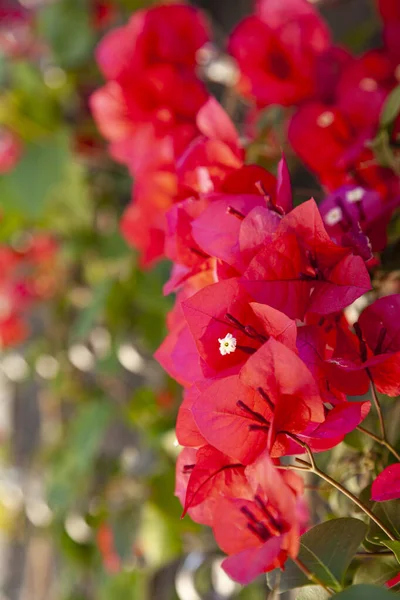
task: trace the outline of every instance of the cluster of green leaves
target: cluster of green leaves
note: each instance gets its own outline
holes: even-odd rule
[[[399,573],[399,556],[400,542],[390,542],[374,522],[368,527],[362,520],[354,518],[340,518],[329,520],[314,527],[301,536],[300,549],[297,562],[289,560],[284,572],[274,571],[267,575],[269,588],[280,593],[297,588],[302,588],[296,596],[296,600],[325,600],[332,597],[342,600],[389,600],[396,597],[396,591],[400,592],[400,585],[395,586],[392,590],[385,590],[382,586]],[[382,517],[385,524],[390,522],[390,528],[396,530],[400,525],[400,502],[387,502],[375,505],[374,511],[377,516]],[[310,574],[309,578],[299,567],[299,561]],[[385,547],[391,548],[395,555],[385,552]],[[375,549],[367,553],[366,548],[370,549],[372,543]]]

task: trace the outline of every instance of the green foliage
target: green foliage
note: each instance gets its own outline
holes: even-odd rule
[[[399,570],[398,564],[396,560],[393,556],[384,556],[368,558],[358,567],[353,580],[355,584],[365,583],[377,585],[383,585],[398,574]]]
[[[301,537],[299,560],[326,585],[340,591],[344,575],[351,561],[364,538],[368,527],[361,520],[349,518],[342,518],[325,522],[312,528]],[[268,583],[271,589],[275,589],[277,583],[279,591],[284,591],[309,584],[309,580],[296,565],[293,561],[289,560],[283,573],[274,571],[268,575]]]
[[[81,66],[83,62],[90,58],[93,48],[95,39],[93,30],[90,19],[90,3],[86,0],[62,0],[55,3],[51,3],[40,10],[39,21],[39,30],[45,39],[50,43],[55,56],[59,65],[64,68],[75,68]]]
[[[147,564],[154,568],[162,565],[176,557],[182,552],[182,540],[176,528],[173,518],[163,512],[160,507],[150,502],[145,505],[141,518],[141,524],[138,535],[138,543],[141,548]]]
[[[62,130],[56,135],[40,139],[27,145],[22,159],[12,172],[0,178],[0,195],[2,208],[11,213],[18,213],[26,218],[34,220],[40,217],[51,195],[67,176],[67,165],[71,157],[69,151],[69,138],[66,132]]]
[[[398,86],[394,89],[393,89],[386,99],[385,103],[382,110],[380,118],[380,124],[382,128],[386,128],[390,126],[396,119],[400,112],[400,86]]]
[[[393,534],[398,540],[400,537],[400,500],[392,500],[394,501],[378,502],[373,506],[373,512]],[[378,526],[375,522],[371,521],[366,537],[368,541],[382,548],[381,542],[387,540],[387,536]]]
[[[391,550],[392,550],[398,562],[400,563],[400,541],[384,540],[382,540],[382,544],[389,548]]]
[[[112,283],[110,279],[106,279],[101,281],[93,288],[91,301],[85,309],[81,311],[71,330],[71,340],[85,339],[93,328],[105,307]]]
[[[148,578],[145,573],[135,570],[136,571],[122,572],[114,576],[107,577],[100,589],[99,600],[116,600],[120,598],[122,600],[150,600],[148,593]]]
[[[88,476],[93,468],[96,457],[106,429],[110,422],[112,411],[112,405],[103,399],[96,401],[92,401],[82,406],[72,422],[63,447],[59,451],[54,457],[48,484],[48,501],[52,509],[60,516],[73,506],[77,499],[86,492],[90,481]]]
[[[394,600],[397,596],[393,593],[380,587],[369,585],[360,584],[361,585],[354,585],[333,597],[339,600]]]

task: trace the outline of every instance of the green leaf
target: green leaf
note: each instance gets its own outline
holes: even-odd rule
[[[382,585],[397,575],[399,571],[398,563],[394,557],[390,556],[383,556],[365,560],[361,566],[356,571],[353,582],[356,584],[363,583]]]
[[[400,500],[394,500],[392,501],[380,502],[375,504],[373,508],[373,512],[392,533],[396,538],[400,538]],[[385,541],[389,538],[374,521],[371,521],[369,527],[366,537],[368,541],[381,547],[381,542]]]
[[[30,218],[37,219],[41,217],[47,199],[49,195],[63,179],[66,166],[70,157],[68,135],[64,132],[60,132],[56,135],[43,139],[36,143],[27,144],[22,158],[12,172],[0,178],[0,204],[7,212],[21,214]]]
[[[146,563],[153,568],[162,566],[176,557],[182,552],[182,543],[175,519],[170,519],[165,513],[152,503],[148,502],[145,506],[142,514],[141,525],[137,540],[138,547],[142,550]]]
[[[396,119],[400,112],[400,86],[397,86],[388,96],[383,107],[380,117],[380,123],[381,127],[386,128],[390,126]]]
[[[390,138],[389,133],[386,129],[382,129],[377,135],[370,143],[369,145],[374,153],[379,164],[384,167],[390,168],[396,171],[397,165],[397,161],[390,144]]]
[[[330,594],[326,591],[320,586],[307,586],[299,592],[300,593],[296,596],[296,600],[327,600],[331,598]]]
[[[73,326],[71,336],[73,340],[84,339],[96,323],[97,320],[105,307],[112,284],[111,279],[107,279],[100,282],[93,290],[93,296],[89,305],[83,310],[82,310]]]
[[[359,585],[355,585],[348,588],[342,592],[333,596],[338,600],[395,600],[398,596],[384,588],[365,584],[361,584]]]
[[[149,598],[148,577],[146,574],[139,571],[134,571],[130,572],[122,572],[112,577],[108,577],[104,585],[101,586],[100,591],[100,600],[115,600],[119,598],[126,600],[145,600]]]
[[[61,67],[69,69],[78,67],[90,56],[95,40],[93,28],[91,26],[91,20],[90,8],[85,0],[62,0],[45,6],[39,13],[39,28],[42,35],[50,44],[56,56]]]
[[[90,473],[92,469],[112,413],[112,405],[106,401],[94,401],[81,407],[79,411],[75,416],[60,452],[53,457],[53,463],[48,484],[48,498],[49,504],[55,513],[64,514],[73,504],[76,498],[86,491],[90,483]]]
[[[335,590],[339,590],[343,576],[363,539],[367,530],[366,524],[360,520],[352,518],[341,518],[325,522],[314,527],[302,536],[299,555],[299,559],[324,583]],[[268,575],[268,583],[272,590],[278,583],[280,577],[279,588],[281,592],[305,585],[309,583],[308,579],[298,568],[293,561],[289,560],[283,573],[274,571]]]
[[[392,550],[398,562],[400,563],[400,542],[398,541],[386,540],[382,540],[382,544],[386,546],[391,550]]]

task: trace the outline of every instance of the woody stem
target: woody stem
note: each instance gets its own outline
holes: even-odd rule
[[[370,379],[371,385],[371,393],[372,399],[376,409],[378,415],[380,426],[382,439],[386,441],[386,434],[385,425],[383,417],[382,411],[373,380],[372,376],[369,370],[367,368],[367,373]]]
[[[358,426],[357,429],[381,445],[386,447],[400,463],[400,455],[386,439],[383,439],[378,436],[372,432],[371,432],[367,430],[361,426]]]
[[[366,506],[353,494],[345,488],[339,483],[328,475],[323,472],[318,468],[313,472],[329,483],[346,496],[362,510],[371,520],[375,522],[378,526],[388,537],[391,541],[396,541],[395,536],[391,532],[373,512]]]
[[[309,446],[304,442],[291,433],[284,432],[306,450],[311,463],[298,458],[295,459],[300,465],[308,467],[311,472],[313,472],[322,479],[329,483],[359,507],[371,520],[375,522],[378,526],[392,541],[396,541],[396,539],[389,529],[382,522],[369,508],[362,503],[360,499],[344,487],[338,482],[322,471],[319,468],[316,464],[313,454]]]
[[[296,565],[304,574],[307,578],[310,581],[320,586],[332,596],[333,592],[320,580],[319,580],[317,576],[311,572],[305,564],[298,558],[294,558],[293,561]]]

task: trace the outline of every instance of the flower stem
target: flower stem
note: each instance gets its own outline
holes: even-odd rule
[[[293,561],[296,565],[304,574],[307,578],[310,581],[322,587],[328,594],[332,596],[333,592],[320,580],[319,580],[317,576],[311,572],[305,564],[298,558],[294,558]]]
[[[378,415],[380,426],[382,439],[386,441],[386,434],[385,425],[383,417],[382,411],[373,380],[372,376],[369,370],[367,368],[367,373],[370,379],[371,385],[371,393],[372,399],[376,409]]]
[[[353,494],[345,488],[339,483],[328,475],[323,472],[318,468],[313,472],[329,483],[350,499],[354,503],[373,521],[377,524],[383,532],[393,541],[397,540],[391,532],[373,512],[366,506]]]
[[[319,468],[316,464],[313,454],[309,446],[304,442],[291,433],[284,432],[301,446],[305,449],[308,455],[310,462],[308,462],[298,458],[294,459],[302,466],[308,467],[309,471],[313,472],[322,479],[329,483],[344,495],[347,497],[363,511],[392,541],[396,541],[395,537],[392,533],[370,509],[362,503],[360,499],[344,487],[338,482],[322,471]]]
[[[381,445],[385,446],[393,455],[400,463],[400,455],[386,439],[383,439],[378,436],[372,432],[371,432],[367,430],[361,426],[358,426],[357,429],[361,432],[368,436],[375,441]]]

